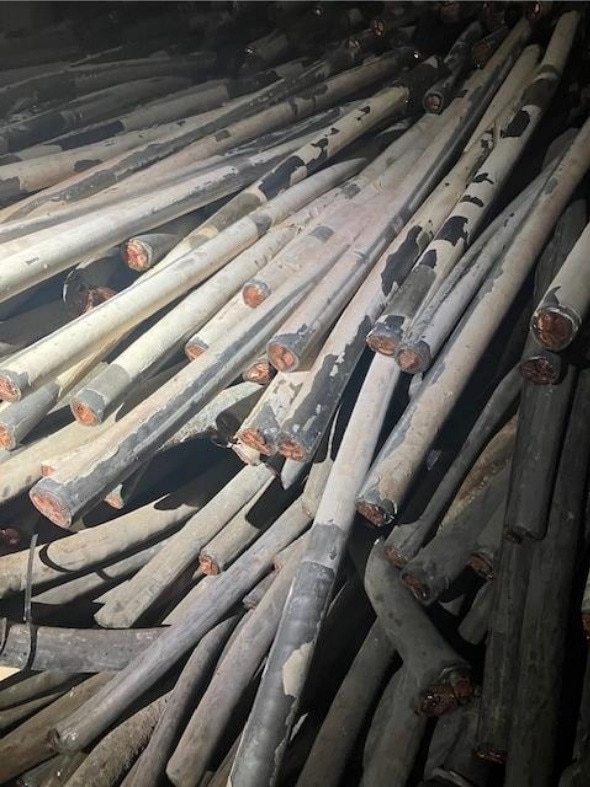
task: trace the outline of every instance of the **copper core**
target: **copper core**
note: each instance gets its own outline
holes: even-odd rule
[[[499,749],[491,744],[487,743],[483,743],[478,745],[475,751],[477,757],[480,759],[497,764],[505,764],[507,757],[507,752]]]
[[[202,553],[199,557],[199,562],[201,570],[207,575],[217,575],[221,572],[218,565],[211,556]]]
[[[390,546],[386,548],[386,555],[389,562],[400,570],[406,565],[407,561],[406,558],[395,548]]]
[[[442,110],[442,97],[437,93],[431,93],[426,97],[425,102],[426,108],[428,112],[435,114],[439,114]]]
[[[274,377],[277,371],[266,361],[260,361],[253,364],[245,370],[243,376],[246,381],[253,382],[262,385],[268,385]]]
[[[201,356],[209,348],[200,344],[194,343],[187,343],[185,346],[185,354],[189,360],[195,360]]]
[[[449,684],[444,683],[434,685],[422,694],[420,701],[420,711],[427,716],[441,716],[456,709],[458,703],[453,690]]]
[[[425,601],[429,599],[429,591],[425,584],[416,576],[410,573],[406,573],[401,578],[403,583],[419,601]]]
[[[70,405],[73,415],[78,422],[82,424],[91,426],[99,424],[100,420],[95,412],[88,406],[76,399],[73,399]]]
[[[105,496],[104,501],[110,506],[118,510],[123,510],[125,503],[120,493],[116,492],[112,492]]]
[[[0,539],[6,546],[11,547],[16,547],[20,545],[22,539],[22,535],[20,531],[14,528],[10,527],[0,528]]]
[[[0,448],[7,450],[11,450],[15,448],[16,442],[13,431],[6,425],[0,424]]]
[[[68,529],[72,522],[72,518],[70,513],[65,505],[57,496],[50,492],[33,488],[29,493],[30,499],[39,512],[56,525]]]
[[[55,467],[52,466],[47,464],[42,464],[41,467],[41,473],[43,477],[47,477],[51,475],[55,472]]]
[[[108,287],[95,287],[90,289],[86,292],[86,296],[79,314],[85,313],[116,295],[116,291]]]
[[[253,284],[248,285],[245,285],[242,291],[242,295],[244,303],[252,308],[255,308],[265,301],[268,295],[261,290],[257,285]]]
[[[420,709],[427,716],[440,716],[452,711],[459,705],[465,704],[471,697],[473,693],[473,687],[469,675],[463,670],[453,670],[447,678],[432,686],[423,693],[420,702]]]
[[[364,501],[357,502],[357,511],[365,518],[377,526],[382,526],[388,523],[391,519],[388,515],[382,508],[375,504]]]
[[[585,633],[586,639],[590,641],[590,613],[582,613],[582,623]]]
[[[549,15],[553,9],[554,3],[555,2],[550,1],[546,2],[528,2],[527,7],[526,16],[529,21],[537,21]]]
[[[299,363],[298,359],[293,352],[283,345],[272,343],[268,345],[267,351],[270,361],[275,368],[284,372],[296,369]]]
[[[0,399],[8,401],[18,401],[21,397],[21,392],[18,386],[7,377],[0,375]]]
[[[529,21],[533,21],[539,17],[541,13],[542,6],[541,2],[528,2],[527,5],[526,16]]]
[[[560,370],[555,368],[549,359],[541,356],[534,356],[522,362],[520,366],[520,372],[524,379],[534,385],[550,385],[558,381]]]
[[[388,356],[393,356],[395,353],[398,346],[398,342],[390,337],[377,334],[370,334],[367,338],[367,345],[375,352]]]
[[[68,308],[73,315],[79,316],[89,311],[115,295],[116,291],[108,287],[90,287],[80,284],[75,292],[69,291],[67,302]]]
[[[379,18],[371,20],[370,26],[374,34],[379,37],[384,35],[386,28],[385,21]]]
[[[480,576],[489,581],[490,581],[496,577],[496,573],[492,564],[483,554],[475,553],[470,556],[467,564]]]
[[[272,447],[267,442],[261,430],[251,427],[240,431],[237,436],[244,444],[266,455],[271,455],[273,451]]]
[[[306,453],[300,445],[292,438],[285,438],[280,441],[278,448],[279,452],[285,457],[301,462],[305,461],[307,457]]]
[[[416,352],[408,348],[409,349],[404,349],[399,352],[396,357],[396,361],[401,370],[407,373],[415,374],[423,370],[423,365],[421,356]]]
[[[137,239],[130,239],[125,245],[123,256],[128,267],[136,271],[145,271],[150,267],[150,263],[148,251],[142,242]]]
[[[547,310],[543,310],[534,317],[533,328],[536,337],[541,344],[551,350],[557,351],[565,347],[571,341],[573,332],[573,326],[571,320],[565,315],[558,312]]]

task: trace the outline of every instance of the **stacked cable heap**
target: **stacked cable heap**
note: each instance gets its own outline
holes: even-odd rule
[[[585,4],[454,3],[187,4],[134,19],[96,12],[84,33],[72,22],[0,39],[0,202],[0,664],[21,670],[0,683],[0,783],[78,787],[336,785],[587,785],[590,780],[590,667],[583,632],[590,633],[588,466],[590,455],[588,340],[590,226],[587,205],[590,135]],[[18,55],[37,41],[35,61]]]

